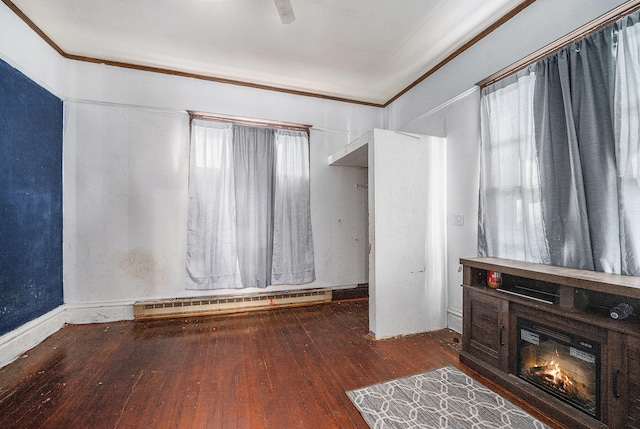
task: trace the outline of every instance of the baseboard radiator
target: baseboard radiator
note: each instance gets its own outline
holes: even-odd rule
[[[143,301],[134,303],[134,319],[147,319],[205,315],[240,312],[286,307],[310,305],[328,302],[332,300],[332,289],[310,289],[306,290],[252,294],[172,299],[152,301]]]

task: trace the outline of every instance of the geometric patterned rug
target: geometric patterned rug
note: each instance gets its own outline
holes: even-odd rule
[[[437,428],[466,429],[472,428],[483,429],[511,428],[516,429],[543,429],[548,427],[518,407],[482,385],[452,366],[446,367],[346,392],[371,429]]]

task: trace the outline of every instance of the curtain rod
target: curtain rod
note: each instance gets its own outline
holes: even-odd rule
[[[241,125],[259,127],[267,127],[291,130],[304,131],[308,133],[312,125],[301,124],[279,121],[256,119],[236,116],[224,115],[195,111],[188,111],[191,120],[198,119],[222,122],[227,122]]]
[[[479,88],[483,88],[518,72],[535,63],[553,54],[583,38],[611,24],[619,19],[640,9],[640,0],[630,0],[608,12],[551,43],[503,69],[489,76],[476,84]]]

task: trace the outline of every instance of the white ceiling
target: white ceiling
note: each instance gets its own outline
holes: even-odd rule
[[[296,19],[292,24],[282,24],[273,0],[10,0],[67,55],[91,58],[159,68],[258,85],[383,105],[444,59],[509,12],[524,0],[290,0]]]

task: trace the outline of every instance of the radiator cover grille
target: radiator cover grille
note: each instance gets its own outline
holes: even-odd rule
[[[255,310],[260,310],[278,307],[299,306],[330,302],[332,298],[332,289],[313,289],[309,290],[278,292],[243,295],[233,295],[209,297],[201,297],[135,302],[134,307],[134,319],[144,319],[183,316],[192,316],[227,313]]]

